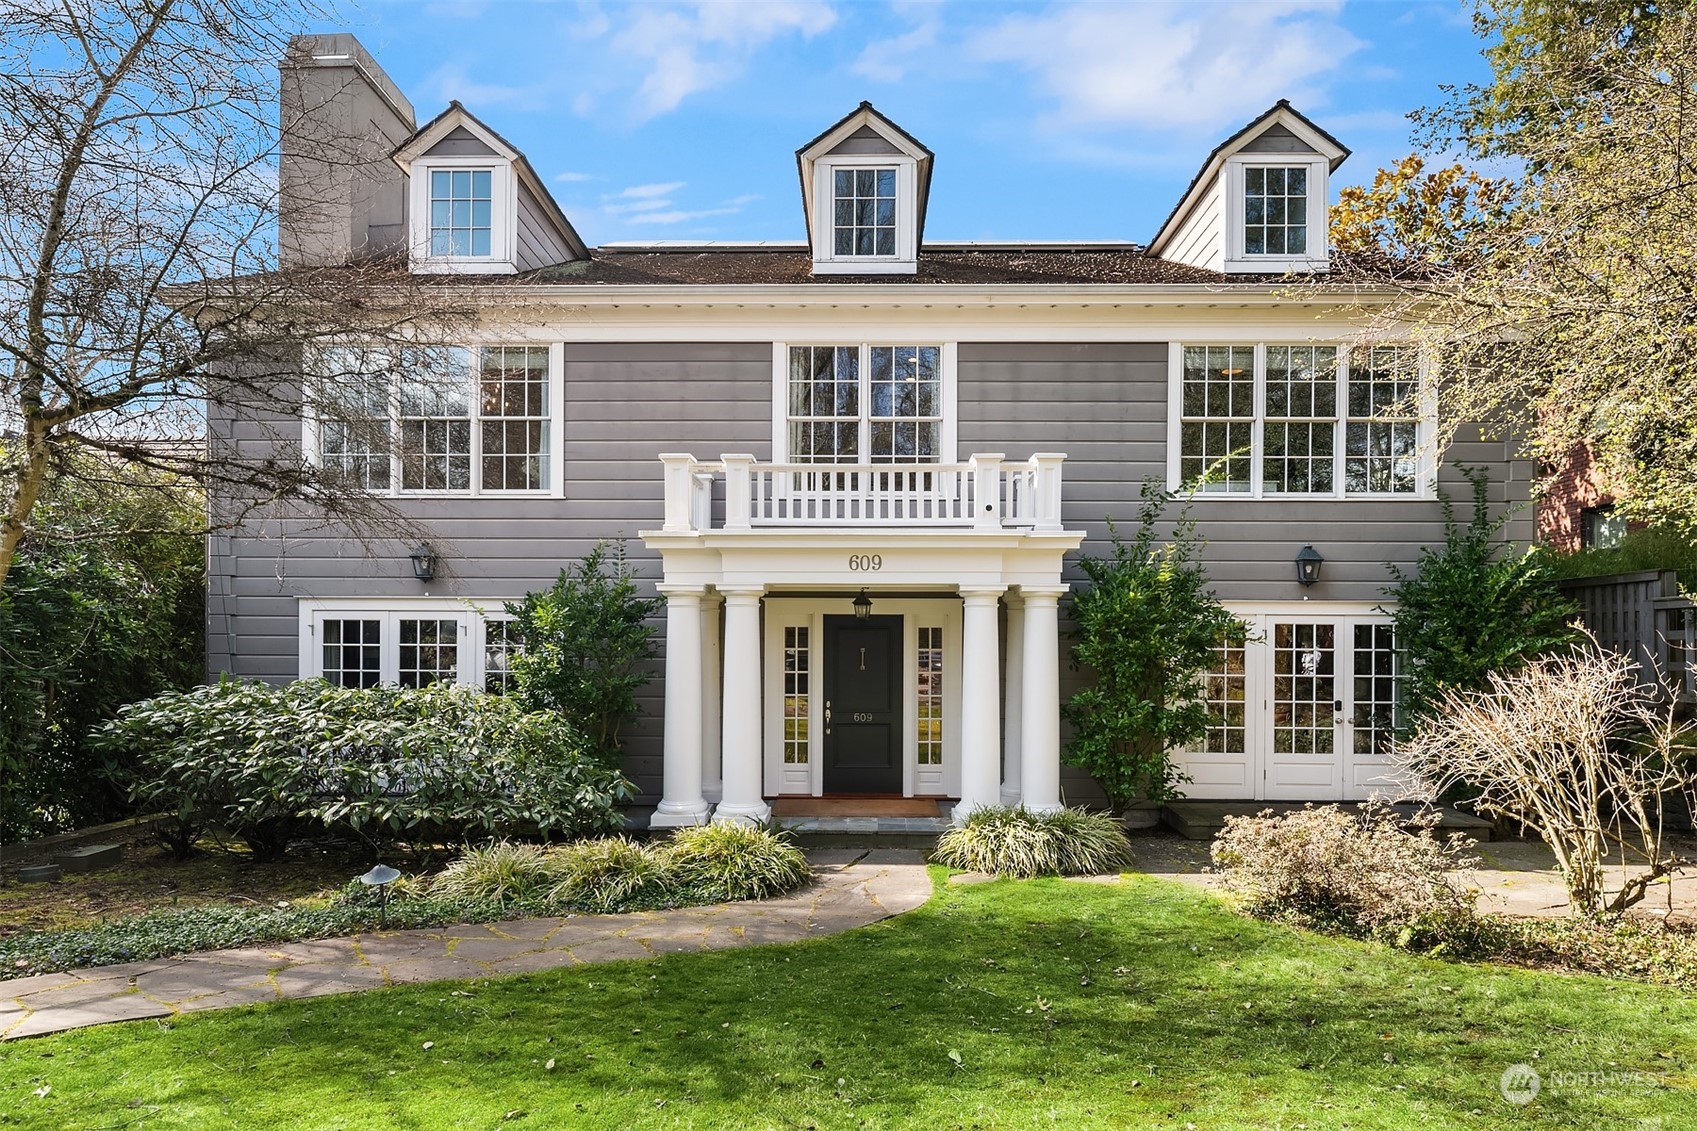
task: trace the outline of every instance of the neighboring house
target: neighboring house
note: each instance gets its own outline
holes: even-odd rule
[[[1223,650],[1207,691],[1220,723],[1183,763],[1194,798],[1362,798],[1383,774],[1397,663],[1384,599],[1388,563],[1408,567],[1443,534],[1438,486],[1467,490],[1454,464],[1490,467],[1497,503],[1525,498],[1529,470],[1503,445],[1466,434],[1440,463],[1431,447],[1413,350],[1349,347],[1371,291],[1329,274],[1325,214],[1329,179],[1348,151],[1283,101],[1218,146],[1149,246],[1112,242],[947,242],[927,238],[932,151],[865,102],[798,150],[804,242],[585,246],[518,149],[457,103],[417,128],[410,105],[350,35],[299,39],[282,69],[283,100],[382,148],[386,172],[346,179],[307,150],[285,154],[284,191],[319,208],[317,224],[282,235],[291,263],[322,265],[389,251],[477,297],[480,329],[463,344],[464,395],[421,407],[393,388],[373,398],[401,448],[393,455],[303,417],[305,452],[356,474],[428,530],[435,577],[416,581],[406,545],[384,554],[305,522],[264,521],[215,540],[211,555],[209,668],[245,676],[500,686],[508,647],[501,603],[543,586],[600,538],[628,538],[632,560],[665,598],[664,669],[629,747],[628,770],[662,825],[764,815],[783,794],[957,797],[963,809],[1007,799],[1041,809],[1101,797],[1086,775],[1062,768],[1059,703],[1081,677],[1068,669],[1062,617],[1078,554],[1104,551],[1109,522],[1132,523],[1143,480],[1204,481],[1192,504],[1215,592],[1254,629],[1248,644]],[[1314,584],[1299,583],[1297,558],[1309,546],[1325,560]]]
[[[1595,460],[1591,446],[1585,442],[1574,446],[1562,464],[1546,468],[1537,492],[1536,527],[1538,541],[1562,553],[1570,553],[1585,549],[1607,549],[1619,546],[1628,530],[1628,523],[1615,510],[1615,498]]]

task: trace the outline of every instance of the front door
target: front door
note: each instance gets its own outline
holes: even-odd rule
[[[1271,742],[1266,754],[1264,796],[1273,799],[1317,800],[1343,797],[1343,753],[1338,733],[1343,707],[1337,669],[1337,626],[1329,622],[1273,622],[1270,655],[1272,661],[1269,726]]]
[[[825,644],[823,769],[825,794],[902,794],[903,786],[900,753],[902,749],[901,644],[903,628],[902,616],[825,616],[824,623]]]

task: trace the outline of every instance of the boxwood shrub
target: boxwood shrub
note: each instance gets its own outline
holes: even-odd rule
[[[619,826],[616,803],[630,796],[630,784],[601,762],[580,730],[556,711],[529,711],[513,699],[457,686],[342,688],[314,679],[281,686],[227,679],[218,683],[130,704],[96,738],[102,750],[128,752],[133,768],[125,783],[137,805],[170,815],[166,840],[179,855],[187,853],[202,830],[216,826],[245,839],[260,858],[280,856],[290,837],[310,828],[350,834],[375,842],[397,839],[455,839],[516,834],[585,834]]]

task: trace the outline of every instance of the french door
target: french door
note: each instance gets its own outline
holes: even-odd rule
[[[1245,643],[1222,648],[1205,682],[1205,696],[1215,720],[1197,748],[1176,758],[1192,781],[1182,788],[1187,796],[1198,798],[1328,801],[1365,798],[1376,790],[1391,792],[1390,742],[1395,710],[1397,670],[1390,625],[1384,615],[1293,612],[1237,613],[1250,629]]]

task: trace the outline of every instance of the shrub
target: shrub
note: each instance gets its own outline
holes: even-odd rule
[[[295,822],[308,822],[376,842],[406,834],[416,838],[556,831],[581,833],[615,827],[621,821],[615,805],[631,788],[617,772],[600,764],[579,732],[555,712],[528,712],[514,699],[443,684],[421,688],[341,688],[313,679],[275,688],[254,681],[229,681],[131,704],[97,738],[106,750],[129,752],[138,766],[127,784],[136,802],[173,814],[176,847],[187,849],[197,828],[218,825],[248,839],[257,852],[279,852]]]
[[[1452,498],[1440,493],[1445,529],[1444,544],[1423,549],[1414,574],[1389,566],[1395,584],[1384,591],[1394,604],[1389,610],[1402,666],[1402,731],[1407,734],[1449,689],[1478,690],[1486,686],[1490,673],[1514,670],[1535,657],[1566,646],[1578,636],[1568,622],[1578,615],[1577,606],[1562,596],[1549,569],[1549,553],[1536,547],[1521,555],[1499,556],[1507,545],[1500,535],[1512,512],[1506,511],[1493,521],[1489,513],[1489,483],[1483,469],[1463,468],[1472,488],[1473,515],[1465,527],[1457,523]]]
[[[1157,541],[1157,526],[1170,497],[1156,480],[1144,483],[1137,534],[1128,545],[1112,529],[1112,553],[1104,558],[1086,556],[1078,563],[1090,582],[1069,603],[1074,630],[1071,666],[1091,673],[1091,684],[1075,693],[1062,708],[1074,731],[1066,747],[1066,760],[1089,771],[1102,787],[1116,813],[1141,796],[1160,801],[1177,796],[1182,778],[1169,753],[1204,736],[1211,716],[1199,693],[1199,684],[1223,641],[1242,634],[1242,626],[1209,591],[1193,521],[1181,515],[1166,546]]]
[[[718,823],[679,830],[664,848],[665,859],[678,887],[701,901],[730,901],[767,898],[797,889],[811,880],[811,869],[800,849],[783,833],[739,823]]]
[[[430,884],[430,893],[454,899],[491,901],[503,906],[541,896],[551,883],[551,862],[547,848],[538,845],[500,841],[480,847],[468,848],[438,874]]]
[[[558,882],[547,895],[550,903],[599,911],[612,911],[671,900],[676,885],[668,854],[654,847],[615,837],[586,840],[552,849],[548,866]]]
[[[1493,673],[1483,692],[1445,691],[1412,739],[1397,746],[1397,757],[1426,791],[1437,796],[1463,782],[1477,793],[1471,802],[1478,811],[1532,827],[1554,853],[1576,915],[1620,912],[1643,898],[1650,885],[1685,864],[1664,837],[1662,810],[1667,801],[1680,796],[1688,807],[1697,807],[1697,768],[1682,745],[1694,724],[1677,724],[1670,708],[1658,707],[1656,690],[1637,682],[1634,661],[1590,643],[1511,673]],[[1624,878],[1611,890],[1603,867],[1611,858],[1624,866]]]
[[[523,648],[511,661],[518,696],[534,710],[556,710],[578,723],[603,761],[617,767],[621,755],[620,732],[638,713],[637,692],[650,680],[654,645],[649,619],[660,609],[659,600],[637,598],[634,578],[619,547],[610,556],[605,543],[600,543],[571,570],[562,570],[555,584],[548,590],[527,595],[522,601],[506,605]]]
[[[1230,816],[1213,844],[1212,857],[1228,888],[1237,894],[1250,914],[1328,932],[1374,939],[1410,949],[1472,948],[1478,925],[1476,891],[1450,873],[1478,864],[1465,854],[1472,842],[1457,834],[1441,842],[1433,833],[1439,817],[1430,811],[1406,821],[1386,807],[1370,803],[1354,814],[1332,805],[1275,815],[1270,809],[1254,817]]]
[[[1020,878],[1048,875],[1096,874],[1118,870],[1131,860],[1130,842],[1113,817],[1072,808],[1050,813],[1036,813],[1021,807],[986,806],[972,812],[963,824],[950,828],[940,838],[932,859],[948,867]]]

